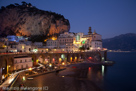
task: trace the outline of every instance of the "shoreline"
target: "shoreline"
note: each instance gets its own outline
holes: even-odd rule
[[[60,86],[62,86],[60,91],[102,91],[101,85],[100,87],[99,84],[95,83],[95,81],[91,80],[90,81],[87,77],[87,74],[83,74],[85,73],[89,70],[86,68],[91,66],[90,63],[87,67],[86,65],[87,63],[83,64],[85,63],[78,63],[76,64],[68,65],[65,70],[59,71],[59,73],[52,72],[52,73],[40,75],[39,76],[35,76],[33,80],[26,80],[26,81],[22,83],[26,85],[24,86],[31,87],[36,87],[40,85],[37,84],[41,84],[40,86],[45,86],[45,85],[49,87],[50,91],[53,91],[60,88]],[[21,85],[21,80],[19,77],[13,86],[14,87],[19,86],[20,83]],[[93,64],[92,64],[92,66],[98,66]],[[75,65],[78,68],[74,68]],[[81,71],[82,69],[82,73]],[[33,83],[34,82],[36,83]],[[54,84],[56,85],[53,85]]]

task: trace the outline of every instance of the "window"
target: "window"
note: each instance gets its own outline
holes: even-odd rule
[[[25,61],[26,62],[27,62],[26,58]]]
[[[16,70],[18,70],[18,65],[16,65]]]
[[[22,60],[20,60],[20,63],[22,63]]]
[[[23,65],[21,65],[21,69],[23,69]]]
[[[17,60],[13,61],[16,63],[17,63]]]
[[[26,64],[26,68],[28,68],[28,64]]]

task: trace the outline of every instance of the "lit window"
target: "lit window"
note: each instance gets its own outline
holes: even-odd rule
[[[22,49],[24,49],[24,46],[22,46]]]

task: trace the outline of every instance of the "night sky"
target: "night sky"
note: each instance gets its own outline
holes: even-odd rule
[[[70,27],[71,25],[70,32],[82,32],[86,34],[87,34],[88,30],[88,27],[91,26],[93,31],[95,29],[97,33],[101,34],[103,39],[108,38],[114,37],[114,36],[127,33],[136,33],[136,0],[23,0],[24,1],[28,3],[30,3],[38,8],[43,10],[55,12],[60,14],[64,15],[64,17],[70,21]],[[3,6],[7,6],[7,5],[16,3],[21,4],[22,0],[5,0],[0,0],[0,7]]]

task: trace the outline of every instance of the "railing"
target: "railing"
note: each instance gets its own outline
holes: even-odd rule
[[[21,52],[7,53],[0,53],[0,55],[7,55],[20,54],[33,54],[46,53],[79,53],[83,52],[81,53],[88,52],[93,52],[106,51],[104,50],[86,50],[84,51],[75,51],[71,52],[65,51],[57,51],[43,52]]]

